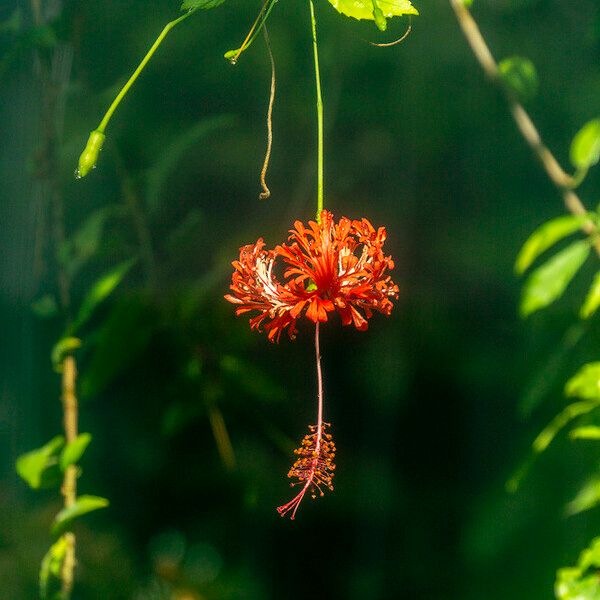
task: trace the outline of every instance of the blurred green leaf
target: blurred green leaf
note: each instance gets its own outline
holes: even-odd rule
[[[0,22],[0,33],[18,33],[22,26],[22,11],[20,7],[16,7],[13,11],[10,17]]]
[[[524,285],[520,308],[521,317],[525,317],[551,304],[561,297],[568,285],[589,256],[591,247],[586,239],[573,243],[561,251],[532,273]]]
[[[59,462],[60,468],[64,471],[68,466],[78,462],[92,440],[91,434],[87,433],[82,433],[73,441],[66,445],[61,454]]]
[[[80,339],[75,337],[63,337],[54,346],[51,353],[51,359],[53,366],[56,371],[60,372],[61,368],[61,363],[66,355],[81,347],[82,343]]]
[[[114,290],[137,261],[135,257],[119,264],[113,269],[97,280],[83,300],[76,318],[70,329],[71,333],[75,332],[81,327],[86,324],[99,304],[103,302]]]
[[[52,600],[60,598],[60,583],[62,579],[61,575],[67,548],[67,540],[65,536],[61,536],[50,548],[42,560],[39,576],[39,582],[40,596],[41,600]]]
[[[58,305],[55,298],[52,294],[47,294],[34,301],[31,305],[32,312],[39,318],[48,319],[57,316],[58,312]]]
[[[565,394],[570,397],[576,397],[584,399],[595,400],[600,401],[600,362],[593,362],[585,365],[571,378],[568,381],[565,386]]]
[[[265,371],[238,357],[232,356],[223,356],[221,360],[221,369],[226,378],[234,380],[236,384],[246,393],[255,398],[266,401],[281,400],[285,394],[282,388],[275,383],[266,373]]]
[[[533,450],[537,453],[541,453],[545,450],[560,431],[575,418],[588,413],[600,406],[600,400],[587,400],[573,403],[568,406],[552,420],[548,426],[537,436],[533,443]]]
[[[574,428],[569,434],[570,438],[574,440],[600,440],[600,427],[591,425]]]
[[[418,15],[419,13],[409,0],[378,0],[374,2],[373,0],[328,0],[339,13],[358,20],[368,20],[375,21],[380,29],[385,28],[382,25],[381,19],[391,18],[395,16],[412,15]]]
[[[206,10],[215,8],[223,4],[225,0],[184,0],[181,6],[181,10],[188,10],[201,9]]]
[[[214,117],[207,118],[188,128],[170,144],[166,146],[163,153],[158,158],[149,171],[147,177],[146,198],[149,211],[156,211],[160,203],[162,191],[169,178],[175,171],[187,151],[195,144],[217,130],[231,126],[234,122],[234,118],[230,115],[222,115]]]
[[[577,567],[571,567],[559,569],[557,573],[557,577],[555,585],[555,593],[558,600],[600,600],[600,579],[597,574],[597,570],[600,566],[600,538],[597,538],[592,541],[591,545],[580,554]]]
[[[145,349],[160,323],[155,310],[146,304],[145,299],[140,296],[129,295],[125,298],[120,299],[112,306],[108,316],[103,321],[97,333],[96,340],[85,370],[81,373],[80,382],[80,392],[82,397],[90,397],[98,394],[121,373],[127,370]]]
[[[580,318],[586,319],[592,316],[596,311],[600,305],[600,270],[595,275],[591,286],[580,311]]]
[[[529,59],[518,56],[514,56],[502,60],[498,65],[501,78],[506,87],[519,98],[522,102],[527,102],[534,98],[537,92],[539,83],[535,66]]]
[[[63,436],[56,436],[42,447],[28,452],[20,456],[16,462],[16,470],[19,476],[33,489],[40,489],[43,485],[45,471],[57,465],[58,461],[58,455],[64,445],[65,440]]]
[[[515,264],[515,272],[522,275],[540,255],[561,240],[577,231],[585,221],[586,217],[570,214],[557,217],[543,224],[534,231],[523,245],[517,257]]]
[[[61,263],[68,271],[72,278],[92,257],[97,254],[102,239],[102,235],[107,221],[110,217],[120,212],[121,208],[117,206],[106,206],[91,213],[79,228],[61,247],[59,251],[59,255]]]
[[[588,510],[597,506],[600,502],[600,478],[594,477],[586,482],[571,502],[569,502],[565,508],[565,515],[572,516]]]
[[[71,506],[62,510],[56,515],[54,523],[52,527],[52,535],[59,535],[70,527],[71,523],[77,518],[89,513],[109,506],[109,501],[101,497],[89,495],[84,495],[77,498],[76,502]]]
[[[570,155],[572,164],[579,170],[586,170],[598,163],[600,159],[600,118],[587,122],[575,136],[571,144]]]

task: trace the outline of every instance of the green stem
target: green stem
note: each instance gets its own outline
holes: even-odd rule
[[[234,65],[236,64],[241,54],[247,50],[256,38],[266,24],[268,18],[274,6],[279,0],[266,0],[261,9],[257,17],[245,39],[240,47],[234,50],[229,50],[223,56]]]
[[[321,89],[321,83],[319,63],[316,23],[313,0],[309,0],[311,16],[311,18],[315,72],[316,84],[316,102],[318,126],[318,177],[317,200],[317,223],[321,221],[321,213],[324,207],[324,171],[323,158],[324,152],[323,103]]]
[[[191,9],[185,14],[167,24],[162,31],[141,62],[114,100],[99,125],[96,131],[104,133],[105,129],[118,106],[161,44],[171,30],[177,25],[182,22],[194,13],[198,9]]]

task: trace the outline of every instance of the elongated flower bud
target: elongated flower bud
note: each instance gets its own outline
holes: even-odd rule
[[[86,146],[79,159],[78,167],[75,174],[76,178],[79,179],[84,177],[95,167],[101,150],[105,140],[105,135],[101,132],[97,130],[93,130],[90,135]]]

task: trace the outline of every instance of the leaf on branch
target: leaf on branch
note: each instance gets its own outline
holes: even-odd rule
[[[137,261],[138,259],[134,258],[123,262],[97,280],[83,300],[76,318],[70,329],[71,334],[75,332],[81,327],[88,322],[95,310],[114,290]]]
[[[569,405],[551,421],[549,425],[537,436],[533,443],[533,450],[538,454],[544,452],[559,432],[574,419],[581,415],[589,413],[600,405],[599,400],[585,400],[587,401],[576,402]]]
[[[600,270],[595,275],[591,286],[580,311],[580,317],[583,319],[587,319],[595,313],[600,305]]]
[[[600,401],[600,362],[593,362],[585,365],[565,384],[565,394],[570,397],[576,397],[588,400],[595,400]]]
[[[91,434],[87,433],[79,434],[76,439],[66,445],[61,454],[59,462],[61,470],[66,470],[68,466],[75,464],[79,461],[92,440]]]
[[[555,592],[557,600],[600,600],[600,579],[597,574],[597,570],[600,566],[600,538],[597,538],[592,541],[591,545],[580,554],[577,566],[559,569],[557,575],[555,586]]]
[[[412,15],[419,15],[418,11],[409,0],[328,0],[339,13],[358,20],[369,20],[374,21],[380,30],[385,30],[386,26],[386,20],[395,16]]]
[[[63,337],[54,346],[51,353],[51,359],[54,369],[58,372],[60,372],[63,359],[68,354],[81,347],[82,343],[80,339],[75,337]]]
[[[573,440],[600,440],[600,427],[591,425],[574,428],[569,434],[569,437]]]
[[[570,156],[573,166],[579,170],[584,171],[597,164],[600,159],[600,119],[594,119],[583,126],[573,139],[570,150]]]
[[[537,228],[534,231],[523,245],[517,257],[515,264],[515,272],[520,275],[524,273],[539,256],[558,242],[568,236],[578,231],[582,224],[586,221],[586,217],[577,215],[568,214],[557,217],[548,221]]]
[[[199,9],[206,10],[212,9],[217,7],[224,3],[225,0],[185,0],[181,6],[181,10],[186,11],[195,10]]]
[[[523,102],[527,102],[533,99],[537,93],[539,83],[537,73],[535,66],[529,59],[518,56],[514,56],[502,60],[498,65],[501,78],[502,81],[509,91],[516,95],[519,100]]]
[[[55,594],[59,594],[62,571],[67,549],[67,541],[65,536],[62,536],[53,544],[44,557],[42,561],[39,576],[40,596],[41,600],[51,600],[57,597]]]
[[[585,262],[590,253],[590,245],[586,239],[573,243],[550,259],[535,271],[531,275],[525,284],[523,291],[520,307],[521,316],[525,317],[551,304],[561,297],[568,285]]]
[[[52,535],[56,536],[59,535],[69,528],[72,522],[79,517],[89,513],[109,506],[109,501],[101,497],[88,495],[84,495],[77,498],[76,502],[71,506],[62,510],[56,515],[54,523],[52,527]]]
[[[58,465],[58,456],[64,445],[65,441],[63,436],[56,436],[44,446],[21,455],[16,462],[16,470],[19,476],[33,489],[39,489],[43,487],[49,486],[54,479],[48,471],[52,471]]]

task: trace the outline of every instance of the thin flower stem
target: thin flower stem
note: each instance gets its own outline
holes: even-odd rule
[[[509,92],[502,86],[505,91],[510,111],[521,134],[541,163],[549,178],[562,194],[564,203],[567,210],[576,215],[586,215],[588,211],[577,194],[572,190],[577,183],[577,179],[566,173],[552,153],[544,143],[539,132],[529,115],[513,94]],[[485,73],[494,83],[502,84],[498,65],[491,52],[475,20],[463,0],[449,0],[463,33],[475,56]],[[582,224],[582,230],[589,235],[594,236],[593,243],[596,251],[600,256],[600,240],[597,226],[590,220]]]
[[[139,76],[170,31],[177,25],[185,20],[194,13],[198,9],[192,9],[180,17],[168,23],[164,28],[127,82],[113,101],[98,127],[97,131],[104,133],[105,129],[114,113],[119,105]]]
[[[323,104],[321,86],[317,37],[316,22],[313,0],[309,0],[310,9],[314,59],[316,86],[316,102],[318,126],[318,177],[317,200],[317,222],[320,223],[321,213],[324,207],[324,162],[323,158],[324,154],[324,136],[323,113]]]

